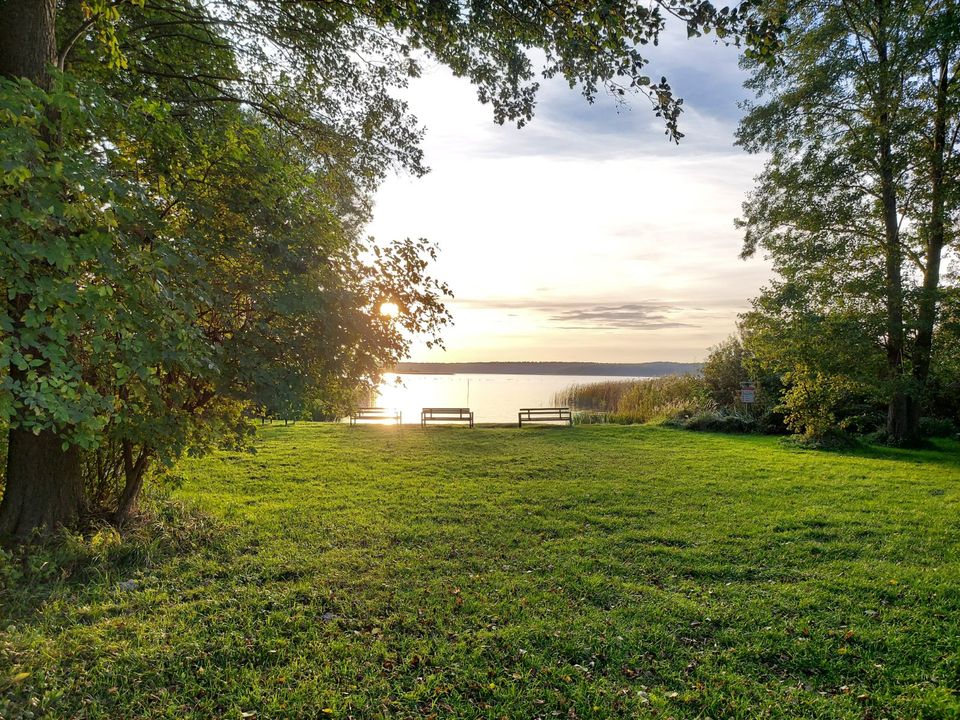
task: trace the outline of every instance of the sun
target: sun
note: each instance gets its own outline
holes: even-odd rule
[[[380,306],[379,311],[381,315],[390,318],[396,318],[399,314],[399,308],[397,304],[393,302],[383,302]]]

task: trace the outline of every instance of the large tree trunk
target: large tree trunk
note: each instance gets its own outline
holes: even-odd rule
[[[74,445],[63,451],[61,438],[51,431],[43,431],[38,434],[25,430],[12,429],[9,433],[6,485],[0,508],[0,536],[24,540],[35,532],[48,533],[60,527],[75,524],[81,512],[83,497],[79,451]]]
[[[889,439],[898,444],[910,444],[916,440],[916,422],[913,417],[916,400],[905,382],[904,364],[906,335],[904,326],[903,253],[900,236],[895,164],[893,155],[892,132],[893,118],[888,107],[892,94],[889,87],[888,48],[886,37],[881,35],[877,40],[877,50],[880,67],[880,85],[878,89],[879,120],[878,135],[879,169],[882,208],[885,234],[884,241],[886,292],[886,344],[888,377],[891,387],[887,421],[887,434]]]
[[[0,5],[0,75],[12,78],[25,78],[48,90],[50,79],[47,66],[56,61],[55,0],[4,0]]]
[[[908,444],[914,441],[916,434],[914,416],[915,399],[904,385],[905,334],[903,320],[902,248],[900,242],[896,192],[893,175],[891,145],[888,137],[881,137],[881,184],[885,231],[886,312],[886,343],[888,379],[892,387],[888,408],[887,433],[890,440],[899,444]]]
[[[49,532],[58,527],[75,523],[82,510],[83,492],[78,448],[62,449],[63,439],[50,429],[36,433],[15,427],[10,430],[4,492],[0,507],[0,535],[21,539],[31,535],[34,531]],[[44,88],[50,88],[49,66],[56,61],[55,0],[6,0],[0,3],[0,75],[10,78],[25,78]],[[22,312],[31,304],[28,296],[21,295],[7,300],[14,323],[13,333],[17,334]],[[13,368],[11,378],[17,380],[17,371]]]
[[[946,239],[946,214],[945,159],[946,151],[949,74],[949,54],[944,48],[941,53],[933,122],[933,134],[930,161],[930,180],[931,202],[929,221],[926,230],[924,278],[919,301],[917,332],[913,367],[914,375],[921,389],[925,388],[929,377],[933,348],[934,334],[937,316],[942,254]],[[919,423],[919,406],[916,415]]]

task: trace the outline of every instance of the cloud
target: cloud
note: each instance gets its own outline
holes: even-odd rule
[[[747,155],[732,145],[744,75],[737,67],[737,52],[704,39],[686,41],[682,26],[665,36],[660,46],[649,49],[651,78],[665,74],[677,94],[685,99],[681,125],[687,135],[678,147],[668,141],[644,98],[634,97],[629,107],[618,107],[614,99],[601,92],[593,106],[562,81],[543,82],[534,120],[523,129],[493,123],[491,107],[480,105],[470,84],[435,64],[408,88],[411,107],[426,125],[425,158],[435,171],[423,178],[391,177],[379,191],[370,233],[378,237],[430,237],[442,250],[430,273],[447,281],[458,296],[450,305],[458,324],[446,332],[448,354],[417,346],[412,356],[418,360],[538,359],[543,360],[695,360],[734,329],[737,316],[769,276],[768,263],[759,257],[746,264],[737,258],[743,240],[732,223],[765,158]]]
[[[678,147],[666,138],[664,122],[653,114],[651,101],[641,93],[619,97],[600,89],[593,104],[584,99],[580,87],[570,88],[564,78],[541,79],[533,120],[522,130],[508,124],[501,128],[493,122],[492,109],[477,102],[476,90],[463,80],[454,79],[449,70],[434,61],[424,60],[424,77],[414,83],[406,94],[412,105],[425,120],[427,128],[426,144],[428,162],[447,153],[465,153],[480,159],[540,157],[562,160],[606,160],[625,157],[658,156],[671,158],[732,155],[740,152],[733,147],[733,133],[740,116],[738,102],[750,94],[741,87],[748,74],[738,68],[738,51],[706,37],[688,40],[683,25],[675,23],[664,33],[658,46],[645,48],[649,64],[645,72],[652,78],[666,77],[676,96],[684,100],[679,129],[686,134]],[[538,53],[533,53],[534,66],[539,67]]]
[[[476,310],[499,311],[508,310],[507,317],[518,317],[521,312],[542,316],[542,320],[560,329],[593,330],[628,330],[697,327],[694,323],[680,321],[672,316],[686,311],[682,306],[658,301],[619,303],[585,303],[581,301],[554,301],[525,298],[508,299],[469,299],[456,301],[458,306]]]
[[[558,323],[565,329],[660,329],[686,327],[694,327],[692,323],[680,322],[669,319],[667,312],[676,308],[660,304],[628,303],[619,305],[598,305],[575,309],[565,310],[548,318],[553,322]]]

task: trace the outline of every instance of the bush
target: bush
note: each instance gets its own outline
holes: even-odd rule
[[[775,408],[769,409],[762,413],[757,422],[757,428],[760,433],[771,435],[785,435],[789,433],[785,416],[782,412]]]
[[[750,379],[748,371],[744,366],[744,350],[741,340],[736,336],[732,336],[711,349],[702,370],[704,380],[714,402],[719,406],[736,406],[740,396],[741,383]]]
[[[806,450],[833,451],[844,451],[859,447],[861,442],[859,438],[841,430],[835,429],[829,429],[819,435],[793,435],[783,439],[784,443]]]
[[[921,436],[927,438],[942,438],[953,437],[958,434],[958,427],[953,421],[947,418],[921,417],[919,427]]]
[[[685,420],[678,422],[670,423],[674,426],[689,430],[698,431],[730,433],[739,434],[757,432],[759,428],[759,424],[756,418],[744,414],[719,411],[705,411],[697,414]]]
[[[883,429],[886,423],[886,417],[882,410],[875,408],[868,408],[861,412],[857,413],[844,418],[838,422],[838,428],[845,432],[857,435],[868,435]]]

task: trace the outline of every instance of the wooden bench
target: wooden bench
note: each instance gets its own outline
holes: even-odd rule
[[[399,410],[393,409],[374,407],[364,407],[355,409],[350,415],[350,425],[352,426],[362,421],[366,421],[381,422],[391,420],[400,425],[402,418],[402,414]]]
[[[573,425],[571,409],[567,407],[562,407],[558,408],[524,408],[519,410],[518,417],[518,426],[522,428],[524,422],[531,423],[558,422],[564,422],[571,426]]]
[[[474,428],[474,413],[468,408],[423,408],[421,412],[421,426],[425,428],[428,422],[454,423],[455,422],[468,422],[470,428]]]

